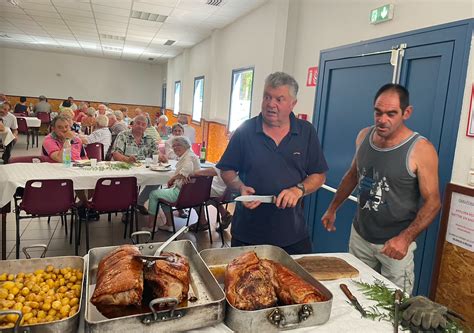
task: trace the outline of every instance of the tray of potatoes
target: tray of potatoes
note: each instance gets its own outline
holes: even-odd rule
[[[81,306],[84,265],[83,257],[67,256],[69,257],[56,257],[0,261],[0,332],[13,331],[18,328],[26,329],[30,332],[76,332],[79,322],[79,314]]]

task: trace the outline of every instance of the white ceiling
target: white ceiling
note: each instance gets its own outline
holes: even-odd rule
[[[211,35],[212,31],[225,26],[265,3],[268,0],[222,0],[219,6],[207,5],[208,0],[0,0],[0,46],[59,52],[151,63],[165,63],[168,59],[180,54],[183,50],[196,44]],[[164,23],[131,18],[132,10],[168,16]],[[168,40],[176,40],[172,46],[162,45]]]

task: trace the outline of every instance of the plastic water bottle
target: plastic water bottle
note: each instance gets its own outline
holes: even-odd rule
[[[71,167],[72,162],[71,153],[71,144],[69,139],[67,139],[64,143],[63,147],[63,151],[62,160],[65,167]]]

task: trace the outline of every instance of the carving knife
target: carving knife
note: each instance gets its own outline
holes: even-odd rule
[[[243,196],[239,196],[234,199],[236,201],[244,202],[259,201],[262,203],[275,203],[276,199],[276,197],[271,195],[241,195]]]
[[[367,316],[366,312],[362,307],[355,296],[351,293],[346,284],[340,284],[340,287],[341,289],[355,307],[361,314],[364,318],[365,317]]]

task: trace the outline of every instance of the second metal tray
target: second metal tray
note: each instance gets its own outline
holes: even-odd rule
[[[314,286],[326,297],[327,301],[314,303],[279,306],[253,311],[244,311],[236,308],[227,301],[227,308],[225,320],[226,325],[236,332],[276,332],[281,330],[320,325],[328,321],[331,312],[333,296],[331,292],[305,270],[289,255],[282,249],[278,247],[269,245],[258,245],[254,246],[236,247],[229,248],[207,249],[200,252],[201,256],[208,267],[217,277],[218,281],[223,289],[224,270],[227,264],[231,262],[234,258],[246,252],[254,251],[260,259],[270,259],[283,265],[294,272],[307,282]]]

